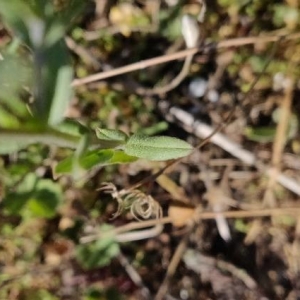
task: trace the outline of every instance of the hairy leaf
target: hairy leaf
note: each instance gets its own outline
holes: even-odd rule
[[[128,137],[123,131],[119,130],[106,129],[100,128],[96,128],[96,135],[98,139],[106,141],[117,141],[124,142],[126,141]]]
[[[161,136],[155,137],[151,137],[140,135],[134,135],[129,138],[124,148],[125,153],[129,155],[135,156],[139,158],[142,158],[155,161],[160,161],[174,159],[186,156],[192,152],[193,148],[191,145],[184,141],[176,138],[170,137]]]

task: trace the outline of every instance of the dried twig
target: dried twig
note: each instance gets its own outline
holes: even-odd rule
[[[99,71],[99,70],[101,67],[101,63],[88,51],[83,47],[82,46],[77,44],[71,37],[67,36],[66,35],[65,40],[68,47],[68,48],[78,55],[88,66],[92,66],[94,69]]]
[[[170,280],[175,273],[178,265],[185,250],[187,246],[189,235],[193,229],[195,224],[191,224],[189,228],[188,232],[186,232],[179,245],[178,245],[169,265],[164,279],[154,299],[156,300],[160,300],[164,299],[164,297],[168,290]]]
[[[201,275],[204,273],[211,273],[215,267],[217,268],[231,274],[243,282],[247,288],[252,290],[257,288],[257,285],[253,278],[249,275],[243,270],[238,268],[232,264],[228,262],[205,255],[199,252],[192,249],[187,249],[183,257],[184,262],[189,269],[191,269]],[[209,274],[203,274],[204,276],[209,277]]]
[[[271,206],[275,206],[275,202],[276,202],[274,194],[274,187],[276,182],[276,178],[280,172],[281,166],[281,162],[284,148],[286,144],[288,132],[288,128],[290,119],[290,113],[292,101],[293,97],[294,83],[292,78],[286,78],[286,85],[285,94],[281,103],[280,107],[279,116],[279,120],[277,125],[276,132],[273,145],[272,159],[271,163],[272,167],[272,171],[269,176],[268,185],[264,195],[264,204]]]
[[[151,96],[155,95],[164,94],[170,91],[175,88],[185,79],[188,74],[193,58],[194,55],[190,55],[188,56],[187,56],[184,62],[184,64],[180,72],[179,73],[172,81],[165,85],[160,87],[156,87],[148,89],[142,87],[138,87],[135,91],[137,94],[147,96]]]
[[[213,129],[212,127],[204,123],[200,122],[194,120],[193,116],[182,110],[175,107],[171,107],[167,101],[159,101],[158,106],[167,120],[169,115],[172,119],[168,121],[174,121],[174,116],[178,115],[178,119],[183,127],[189,127],[185,130],[193,132],[194,128],[200,131],[198,137],[204,139],[195,147],[194,152],[200,149],[212,139],[214,139],[216,144],[218,145],[229,152],[234,144],[230,141],[231,142],[227,142],[227,138],[219,133],[222,128],[226,127],[229,123],[234,114],[236,106],[234,105],[223,122],[220,125]],[[137,188],[150,181],[155,179],[165,172],[168,168],[180,162],[182,158],[178,158],[180,159],[169,161],[162,169],[155,173],[143,179],[135,184],[126,190],[132,190]],[[275,44],[269,56],[269,58],[262,71],[256,78],[253,82],[248,90],[243,97],[243,101],[248,98],[250,94],[270,63],[272,58],[275,53],[276,48],[276,44]],[[245,150],[240,149],[240,146],[235,146],[235,153],[239,152],[238,153],[240,159],[248,164],[253,165],[255,164],[256,158],[252,154]],[[177,109],[177,113],[170,114],[170,109],[175,110]],[[294,186],[289,180],[289,186],[292,187]]]
[[[231,199],[229,190],[228,185],[228,175],[233,166],[227,166],[222,179],[220,185],[215,185],[210,176],[210,170],[208,170],[204,164],[200,164],[201,172],[207,175],[203,181],[205,185],[206,189],[206,193],[205,193],[204,197],[208,202],[210,206],[214,212],[219,213],[216,219],[216,223],[220,236],[226,241],[231,240],[231,235],[229,226],[227,221],[222,214],[222,211],[228,210],[230,206],[234,203],[236,205],[235,200]]]
[[[98,239],[103,237],[105,235],[112,235],[116,236],[116,240],[122,242],[127,242],[127,234],[137,234],[139,238],[137,240],[149,238],[147,235],[144,235],[144,231],[139,231],[137,230],[153,226],[153,231],[158,225],[162,225],[172,223],[172,217],[166,217],[158,219],[154,219],[138,222],[132,222],[127,224],[102,233],[90,234],[81,238],[80,241],[82,244],[91,242]],[[222,214],[225,218],[248,218],[267,217],[284,215],[288,215],[295,216],[300,215],[300,207],[280,207],[282,208],[258,209],[245,210],[229,211],[223,211]],[[195,210],[195,214],[194,218],[198,221],[202,220],[215,219],[218,215],[218,213],[212,212],[204,212]],[[131,242],[135,239],[130,239]],[[152,237],[156,235],[150,236]]]
[[[134,283],[136,286],[140,288],[141,296],[142,294],[143,299],[151,299],[150,296],[151,295],[149,290],[144,284],[139,274],[135,269],[129,262],[125,255],[124,256],[121,252],[118,256],[119,261],[120,263],[124,268],[130,278]]]
[[[107,71],[95,74],[79,79],[75,79],[72,83],[74,87],[116,76],[127,73],[147,68],[151,66],[160,64],[168,62],[173,60],[182,59],[188,56],[193,55],[199,52],[203,52],[206,53],[214,50],[231,47],[237,47],[254,44],[261,43],[266,43],[275,42],[281,40],[294,40],[300,38],[300,33],[292,33],[294,34],[269,36],[249,37],[231,39],[223,41],[217,42],[207,42],[206,44],[199,47],[183,50],[178,52],[157,57],[145,60],[122,67]]]
[[[167,120],[180,123],[183,128],[187,131],[194,134],[198,137],[202,139],[204,138],[207,139],[207,136],[210,136],[210,141],[223,149],[239,159],[244,163],[249,165],[256,166],[260,171],[264,172],[268,175],[272,174],[273,169],[267,167],[251,152],[243,148],[238,144],[232,141],[223,134],[219,132],[215,132],[215,129],[199,120],[196,120],[192,115],[185,111],[177,107],[171,105],[165,101],[162,101],[159,105],[163,110],[167,119]],[[291,191],[300,196],[300,185],[297,181],[281,173],[279,173],[275,180],[280,183],[280,184]]]

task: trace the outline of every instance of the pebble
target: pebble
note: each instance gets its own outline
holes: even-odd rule
[[[207,98],[210,102],[214,103],[218,101],[219,99],[219,93],[214,89],[210,89],[212,90],[209,90],[207,94]]]
[[[193,97],[198,98],[203,97],[207,89],[208,85],[208,81],[203,78],[199,77],[195,78],[190,82],[188,89],[189,91],[189,94]]]

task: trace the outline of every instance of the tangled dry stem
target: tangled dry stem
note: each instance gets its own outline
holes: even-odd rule
[[[123,189],[119,192],[117,188],[112,182],[104,182],[98,190],[103,191],[109,194],[113,197],[112,198],[116,200],[118,204],[118,208],[116,212],[113,216],[113,220],[114,219],[123,213],[124,210],[130,209],[130,212],[135,219],[141,221],[152,217],[156,219],[160,219],[163,215],[162,213],[162,209],[160,205],[151,195],[147,195],[141,191],[136,189],[130,190]]]

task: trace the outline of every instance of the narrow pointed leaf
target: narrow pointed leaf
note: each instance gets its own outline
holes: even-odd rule
[[[53,125],[59,124],[63,120],[65,112],[71,98],[72,93],[71,84],[72,79],[73,75],[73,71],[70,65],[65,65],[58,69],[57,73],[57,77],[54,95],[52,100],[52,104],[51,104],[49,117],[48,124]]]
[[[91,151],[86,155],[80,159],[80,165],[86,170],[90,169],[95,166],[99,165],[104,164],[108,161],[113,157],[114,151],[109,149],[105,150],[97,150]]]
[[[98,139],[108,141],[117,141],[124,142],[126,141],[128,137],[123,131],[119,130],[106,129],[100,128],[96,128],[96,134]]]
[[[107,163],[113,156],[114,153],[113,150],[108,149],[104,150],[96,150],[90,151],[79,159],[79,166],[83,168],[84,170],[88,170],[95,166],[99,165],[103,165]],[[58,163],[55,168],[55,174],[60,174],[71,173],[72,171],[73,166],[74,162],[74,158],[73,155],[66,158]]]
[[[69,156],[61,161],[55,166],[54,170],[55,174],[61,174],[70,173],[72,170],[73,160],[73,156]]]
[[[64,119],[63,122],[62,122],[57,125],[53,126],[53,128],[60,132],[68,134],[73,136],[80,137],[84,134],[89,132],[89,129],[85,126],[77,121],[72,119]]]
[[[124,164],[133,162],[139,159],[137,158],[139,157],[131,156],[127,154],[123,151],[119,150],[115,150],[113,155],[111,159],[106,163],[107,165],[110,164]]]
[[[99,146],[100,144],[102,149],[108,149],[115,148],[124,144],[128,138],[128,136],[123,132],[119,130],[106,129],[100,128],[96,128],[96,135],[99,140]]]

